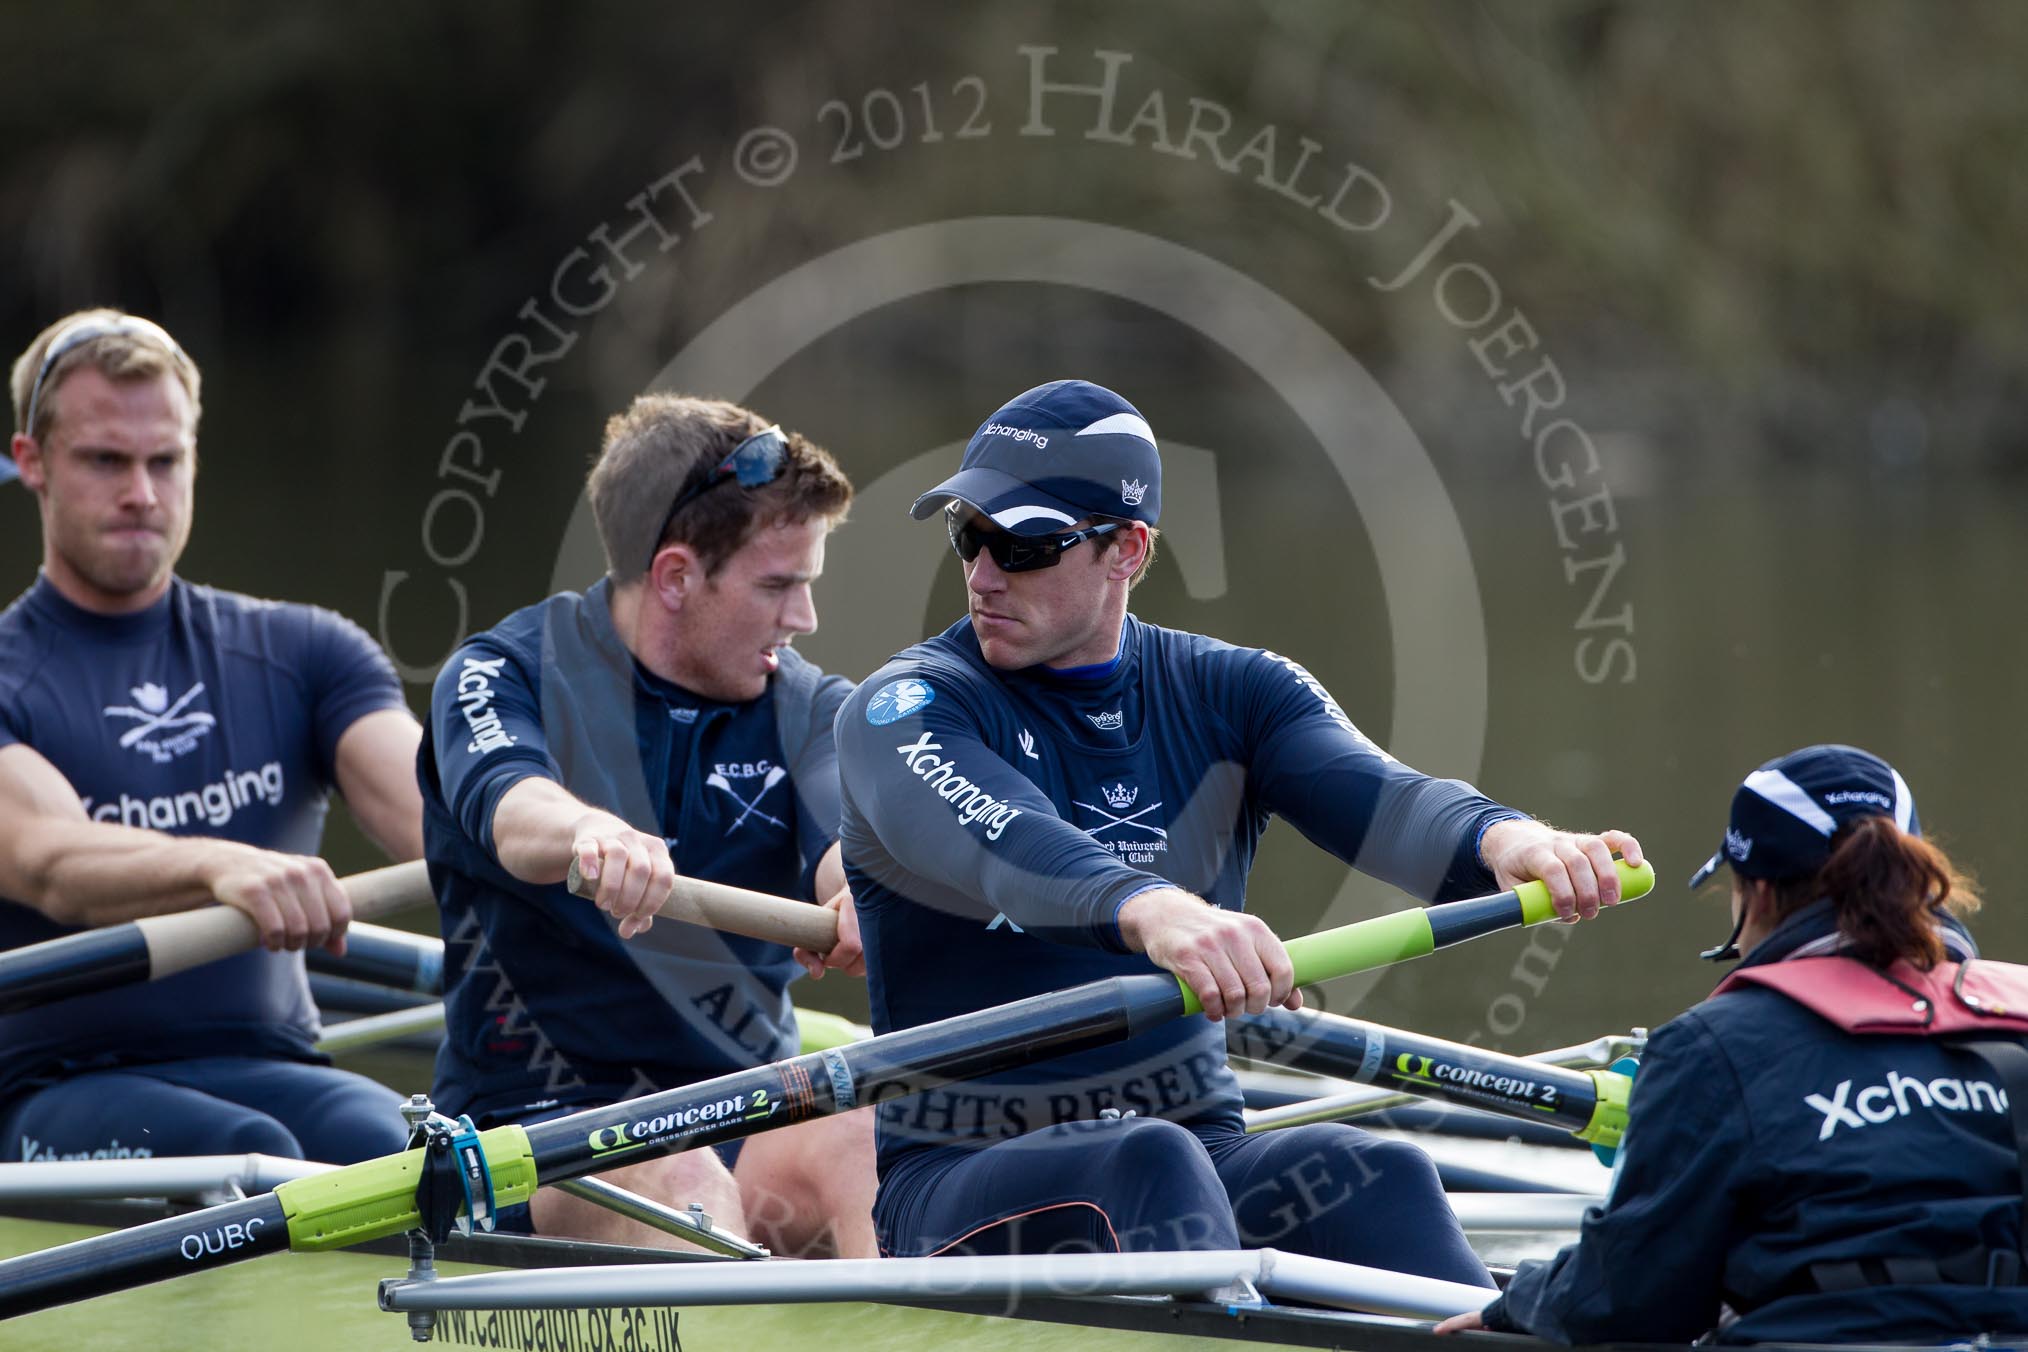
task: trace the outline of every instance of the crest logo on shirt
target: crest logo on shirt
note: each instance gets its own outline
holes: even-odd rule
[[[1114,731],[1123,729],[1123,709],[1109,712],[1085,715],[1095,728],[1102,731]]]
[[[911,677],[888,683],[873,696],[866,706],[866,719],[872,726],[885,726],[917,712],[933,701],[935,693],[926,682]]]
[[[206,689],[199,681],[172,703],[165,688],[150,681],[130,689],[134,704],[104,707],[103,714],[110,719],[132,721],[119,737],[119,745],[147,755],[157,764],[167,763],[189,752],[215,727],[216,719],[211,713],[189,707]]]
[[[1110,784],[1100,783],[1094,795],[1100,802],[1072,800],[1072,806],[1090,815],[1092,819],[1075,823],[1092,837],[1106,845],[1127,862],[1137,864],[1153,863],[1156,854],[1168,851],[1167,832],[1157,815],[1164,804],[1158,800],[1135,809],[1141,792],[1139,785],[1128,786],[1121,777]]]
[[[666,706],[670,718],[679,724],[690,725],[695,723],[700,711],[694,707]]]
[[[740,829],[750,818],[756,817],[783,830],[788,829],[784,821],[760,809],[759,803],[786,777],[786,768],[761,761],[716,764],[712,773],[705,778],[706,785],[728,794],[741,810],[725,833],[729,835]],[[759,789],[748,799],[732,783],[732,779],[751,780],[756,778],[762,780]]]
[[[1030,730],[1023,728],[1019,734],[1018,743],[1023,754],[1027,758],[1041,760],[1036,750],[1036,739]]]

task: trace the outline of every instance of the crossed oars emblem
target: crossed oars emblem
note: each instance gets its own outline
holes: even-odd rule
[[[128,748],[153,733],[160,731],[176,732],[214,726],[216,717],[205,711],[183,712],[190,703],[206,689],[204,683],[199,682],[172,704],[167,703],[167,691],[151,682],[130,690],[138,706],[107,706],[102,713],[108,717],[124,717],[136,720],[136,724],[121,735],[119,745]]]
[[[715,773],[708,775],[705,782],[708,786],[721,789],[741,805],[743,810],[728,828],[727,835],[738,829],[748,817],[756,815],[782,829],[787,829],[784,822],[758,808],[758,804],[786,775],[784,767],[776,766],[768,771],[758,792],[749,800],[742,797],[725,776]]]
[[[1106,819],[1104,824],[1091,829],[1088,834],[1096,837],[1118,826],[1131,826],[1136,829],[1152,833],[1155,838],[1166,840],[1166,829],[1137,820],[1162,807],[1162,802],[1152,803],[1136,812],[1122,816],[1111,810],[1073,799],[1073,805],[1090,811]],[[1127,796],[1121,806],[1131,805],[1132,798]]]

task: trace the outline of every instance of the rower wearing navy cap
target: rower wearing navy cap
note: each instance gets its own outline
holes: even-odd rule
[[[1757,768],[1736,790],[1721,847],[1690,881],[1693,888],[1729,866],[1733,933],[1706,958],[1744,958],[1710,998],[1655,1032],[1635,1085],[1608,1205],[1589,1213],[1579,1242],[1548,1261],[1523,1264],[1500,1300],[1440,1326],[1528,1332],[1563,1343],[1688,1342],[1716,1327],[1726,1342],[1939,1343],[2028,1334],[2028,1287],[2024,1285],[2022,1151],[2028,1133],[2028,968],[1982,960],[1958,917],[1979,903],[1944,852],[1922,837],[1912,794],[1902,776],[1878,756],[1849,746],[1820,744]]]
[[[959,472],[915,502],[916,519],[940,514],[966,574],[969,616],[871,675],[838,716],[844,853],[864,937],[874,1024],[883,1033],[1094,979],[1166,968],[1190,986],[1207,1011],[1111,1046],[883,1105],[875,1219],[889,1254],[1229,1248],[1265,1244],[1486,1286],[1486,1270],[1462,1239],[1427,1157],[1413,1147],[1329,1123],[1248,1138],[1217,1019],[1300,1002],[1284,947],[1261,921],[1241,911],[1253,850],[1273,813],[1349,862],[1427,899],[1457,898],[1543,877],[1563,915],[1592,915],[1619,895],[1610,851],[1641,859],[1632,836],[1558,833],[1455,783],[1403,767],[1364,736],[1319,683],[1291,658],[1146,624],[1128,613],[1128,591],[1153,561],[1162,472],[1154,433],[1136,408],[1110,389],[1071,379],[1030,389],[988,417],[969,442]]]
[[[412,768],[420,733],[389,660],[358,626],[328,611],[197,586],[174,573],[193,521],[200,383],[198,366],[158,324],[103,308],[74,314],[44,329],[14,364],[12,460],[40,512],[44,558],[38,580],[0,616],[0,950],[216,901],[254,919],[265,947],[159,981],[70,998],[0,1017],[0,1160],[50,1160],[255,1151],[344,1163],[399,1150],[406,1137],[396,1094],[364,1077],[335,1069],[314,1048],[319,1030],[299,950],[325,944],[341,952],[350,904],[317,849],[334,787],[370,837],[396,860],[421,854],[421,803]]]

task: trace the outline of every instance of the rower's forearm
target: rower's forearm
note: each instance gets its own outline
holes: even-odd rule
[[[27,894],[20,899],[59,923],[95,927],[193,908],[213,900],[213,888],[235,854],[248,848],[224,841],[173,837],[134,828],[98,823],[48,822],[36,828],[34,841],[21,845],[17,861]]]
[[[581,822],[592,816],[609,816],[575,798],[554,781],[530,776],[511,785],[496,803],[491,825],[494,851],[502,868],[520,881],[536,885],[550,885],[564,881]],[[623,829],[626,823],[613,821]]]

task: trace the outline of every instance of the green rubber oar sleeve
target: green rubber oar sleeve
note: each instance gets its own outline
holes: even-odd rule
[[[417,1148],[321,1174],[284,1182],[273,1189],[288,1219],[290,1247],[298,1252],[338,1248],[401,1232],[421,1223],[414,1199],[426,1152]],[[524,1129],[516,1124],[481,1132],[480,1140],[491,1172],[495,1205],[502,1208],[526,1201],[537,1188],[537,1169]]]

